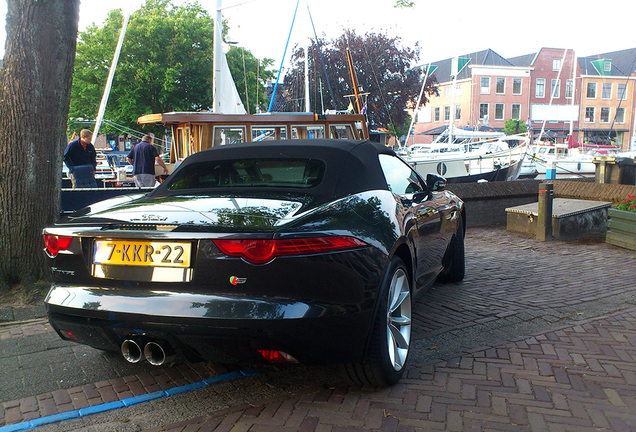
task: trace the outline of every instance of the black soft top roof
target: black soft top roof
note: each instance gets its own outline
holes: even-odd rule
[[[319,202],[324,202],[353,194],[371,190],[388,190],[387,184],[379,163],[378,154],[396,155],[393,149],[372,141],[312,139],[302,139],[298,140],[275,140],[256,143],[240,143],[211,148],[194,154],[185,159],[175,172],[186,169],[188,165],[226,160],[257,159],[265,158],[276,159],[284,158],[317,159],[323,161],[326,166],[324,177],[321,183],[311,189],[305,189],[301,192],[309,195]],[[175,195],[174,191],[168,191],[165,182],[150,195],[154,196]],[[275,188],[278,192],[299,194],[299,189]],[[224,194],[249,190],[253,188],[234,188],[230,191],[225,189]],[[264,192],[263,188],[253,189]],[[210,193],[202,190],[197,193]]]

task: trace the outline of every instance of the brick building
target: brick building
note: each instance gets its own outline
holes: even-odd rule
[[[636,99],[634,83],[636,79],[636,48],[579,58],[572,49],[541,48],[537,53],[506,59],[490,49],[460,56],[468,61],[454,81],[451,58],[431,63],[438,68],[433,73],[439,84],[438,95],[418,111],[418,119],[415,129],[415,137],[408,142],[431,142],[434,136],[431,132],[437,133],[449,126],[452,117],[454,127],[466,127],[474,129],[485,126],[501,130],[508,119],[518,119],[531,127],[535,139],[543,131],[542,138],[551,137],[559,142],[564,141],[571,132],[579,142],[604,143],[617,143],[624,150],[636,150],[636,141],[632,143],[634,132],[634,118]],[[451,116],[451,106],[455,107]]]

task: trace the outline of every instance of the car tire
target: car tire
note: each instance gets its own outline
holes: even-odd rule
[[[445,268],[438,280],[442,282],[459,282],[463,280],[465,275],[465,259],[464,228],[463,219],[459,217],[457,230],[450,243],[447,252],[447,256],[444,258]]]
[[[412,322],[412,300],[408,273],[404,264],[401,259],[394,257],[390,265],[379,293],[379,303],[373,326],[366,357],[362,363],[349,363],[344,365],[345,374],[353,382],[357,384],[376,386],[389,386],[398,382],[403,375],[410,350]]]

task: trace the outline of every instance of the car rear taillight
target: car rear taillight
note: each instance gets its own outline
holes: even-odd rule
[[[214,240],[214,242],[221,251],[227,255],[232,256],[238,256],[251,263],[258,264],[262,264],[271,261],[274,257],[282,256],[303,255],[345,250],[367,246],[366,243],[356,238],[343,236],[335,236],[333,237],[320,237],[316,238],[256,240],[252,239],[224,239]]]
[[[268,362],[273,363],[298,363],[298,361],[292,356],[286,353],[281,351],[269,350],[258,350],[259,354],[261,354]]]
[[[56,257],[59,251],[68,249],[72,241],[72,237],[64,236],[60,236],[45,234],[44,239],[46,249],[52,257]]]

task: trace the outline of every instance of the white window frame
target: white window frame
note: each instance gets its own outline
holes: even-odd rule
[[[601,107],[600,111],[599,122],[602,123],[606,124],[610,122],[610,118],[611,111],[610,107]],[[606,117],[604,120],[604,116]]]
[[[444,108],[444,122],[449,122],[450,120],[450,105],[445,105]]]
[[[490,94],[490,77],[480,77],[480,94]],[[485,81],[487,84],[487,86],[484,85]]]
[[[565,98],[568,99],[572,99],[573,97],[573,93],[574,89],[573,82],[575,82],[571,79],[567,79],[566,81],[565,94]]]
[[[501,95],[505,94],[505,91],[506,81],[505,77],[497,77],[496,79],[495,94],[499,94]],[[500,81],[501,79],[503,84],[502,87],[502,91],[499,91]]]
[[[479,119],[482,120],[488,117],[489,115],[489,104],[487,103],[480,103],[479,106]],[[486,109],[486,115],[484,116],[482,116],[482,107],[483,105]]]
[[[435,107],[434,108],[434,122],[439,122],[441,117],[441,110],[439,106]]]
[[[556,99],[560,98],[560,79],[552,79],[551,82],[551,94],[550,92],[551,97]]]
[[[627,100],[627,84],[625,83],[618,83],[617,90],[617,100]]]
[[[618,107],[616,110],[616,116],[615,114],[616,123],[619,124],[624,124],[625,122],[625,108],[623,107]]]
[[[512,104],[512,107],[511,118],[515,120],[520,120],[521,116],[521,104]],[[517,112],[517,117],[515,117],[515,107]]]
[[[495,115],[494,119],[498,121],[500,121],[504,120],[505,112],[505,104],[501,103],[496,103],[495,106]],[[498,110],[500,114],[498,117]]]
[[[597,91],[597,83],[595,82],[588,82],[586,86],[586,99],[596,99]],[[590,90],[593,90],[593,96],[590,96]]]
[[[601,99],[606,100],[611,100],[612,96],[613,86],[611,82],[607,83],[602,83],[602,92]]]
[[[595,107],[593,106],[589,107],[585,107],[585,113],[584,122],[587,123],[594,123],[595,119]],[[591,110],[591,114],[593,114],[589,117],[587,117],[588,110]]]
[[[522,86],[523,80],[520,78],[513,78],[513,87],[512,94],[515,95],[521,95],[522,93]],[[518,92],[515,92],[516,85],[518,82]]]
[[[553,58],[552,63],[552,70],[555,71],[559,71],[561,68],[562,63],[562,59],[560,58]]]
[[[460,121],[461,117],[461,106],[462,105],[458,104],[456,105],[455,106],[455,115],[454,120],[456,121]]]
[[[544,98],[545,96],[545,78],[537,78],[536,80],[535,97],[540,98]],[[538,89],[542,89],[541,93]]]

